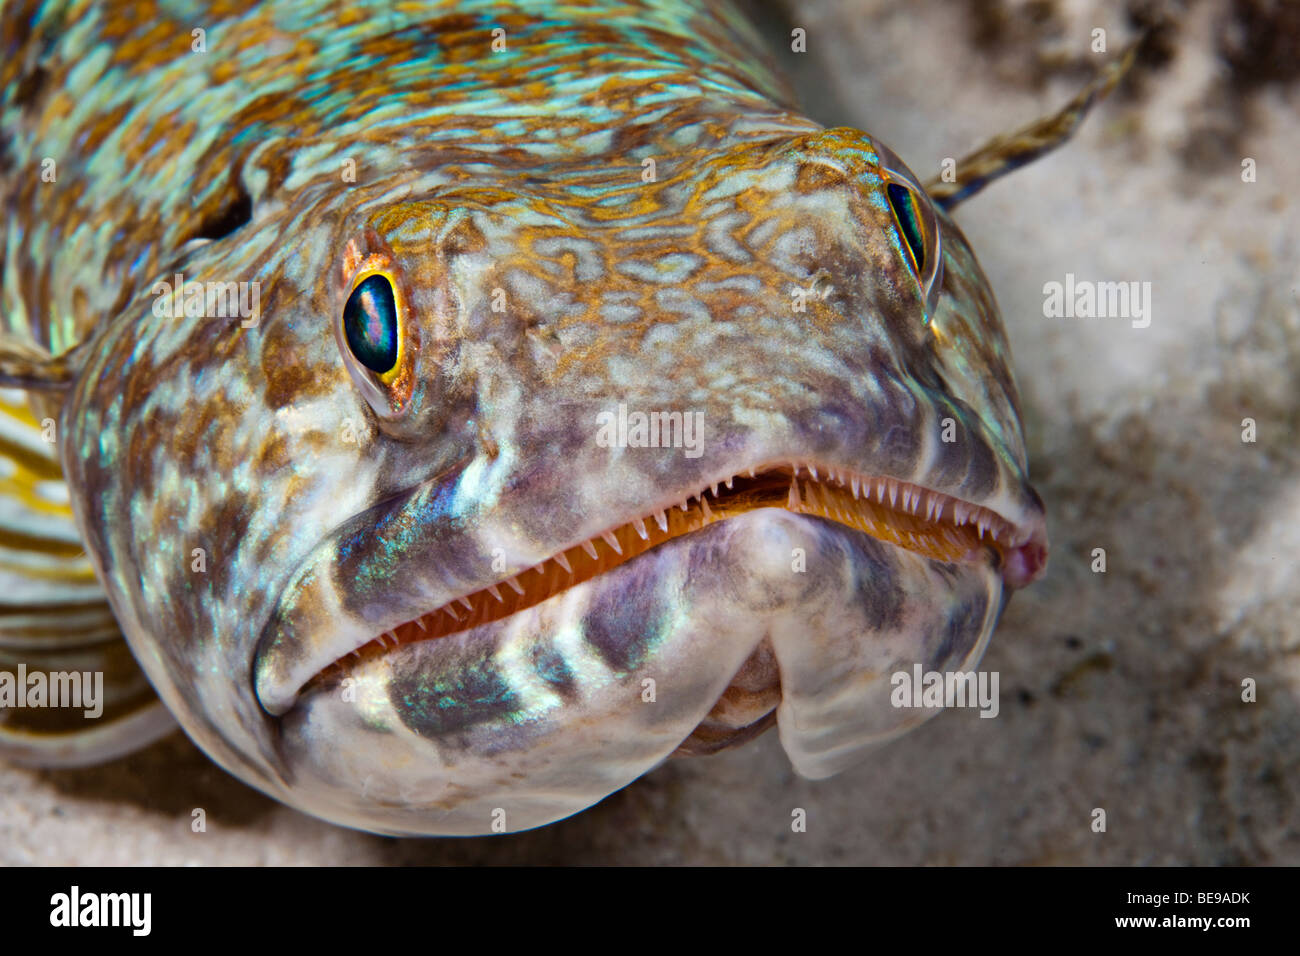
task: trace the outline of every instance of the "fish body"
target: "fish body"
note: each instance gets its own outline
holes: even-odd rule
[[[1037,577],[1046,561],[1045,512],[1031,485],[1008,347],[992,292],[962,232],[895,154],[864,131],[824,127],[801,114],[748,23],[726,4],[698,2],[433,2],[404,4],[6,3],[2,15],[5,222],[3,379],[31,394],[26,429],[56,420],[58,461],[69,499],[59,516],[64,578],[92,568],[113,615],[78,625],[57,587],[41,607],[104,656],[118,629],[170,715],[223,768],[292,806],[343,825],[392,834],[467,834],[528,829],[583,810],[675,753],[711,753],[775,726],[798,772],[827,777],[934,712],[891,702],[891,674],[974,668],[1011,590]],[[125,729],[104,753],[160,731],[125,673],[118,699]],[[3,740],[13,753],[40,763],[40,729]],[[0,619],[5,661],[35,651]]]

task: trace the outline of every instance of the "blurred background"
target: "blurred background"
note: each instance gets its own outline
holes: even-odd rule
[[[587,812],[539,831],[495,838],[399,840],[346,831],[288,810],[223,773],[179,733],[116,763],[84,770],[32,771],[0,766],[0,863],[125,864],[627,863],[632,864],[1300,864],[1300,346],[1300,3],[1293,0],[791,0],[749,4],[810,114],[825,124],[861,127],[891,145],[924,180],[992,137],[1059,108],[1131,39],[1146,33],[1134,71],[1068,146],[996,183],[956,212],[999,298],[1015,356],[1035,483],[1047,504],[1053,549],[1048,575],[1011,602],[982,667],[1000,672],[1001,714],[988,721],[970,709],[943,714],[840,777],[815,783],[795,777],[774,734],[719,757],[673,760]],[[1082,280],[1151,282],[1152,322],[1044,317],[1044,285],[1072,274]],[[790,30],[806,30],[807,53],[790,52]],[[192,809],[206,810],[207,832],[191,832]],[[791,832],[793,809],[806,810],[807,832]],[[1094,29],[1106,30],[1107,53],[1092,52]],[[1092,571],[1094,548],[1106,549],[1106,573]],[[1242,442],[1244,418],[1255,420],[1257,441]],[[1106,810],[1106,832],[1093,832],[1094,808]],[[1256,702],[1242,702],[1243,679],[1256,684]],[[1254,181],[1243,181],[1243,160],[1253,159]]]

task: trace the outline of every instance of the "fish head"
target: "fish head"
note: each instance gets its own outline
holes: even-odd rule
[[[1008,594],[1040,573],[1047,552],[1043,506],[1028,482],[1018,403],[996,301],[964,237],[894,154],[858,130],[810,130],[702,148],[656,164],[583,163],[532,170],[469,163],[390,184],[306,185],[229,238],[195,249],[178,276],[140,295],[96,336],[63,415],[63,461],[87,545],[136,657],[192,739],[229,770],[287,803],[340,824],[393,834],[465,834],[526,829],[581,811],[675,753],[707,753],[748,739],[774,723],[798,772],[824,778],[934,713],[890,699],[897,673],[970,669],[979,661]],[[212,315],[211,286],[247,283],[242,314]]]

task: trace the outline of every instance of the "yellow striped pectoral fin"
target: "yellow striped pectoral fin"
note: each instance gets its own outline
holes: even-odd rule
[[[52,441],[51,423],[38,420],[28,408],[25,392],[0,388],[0,759],[28,765],[77,766],[106,761],[148,744],[175,727],[127,647],[80,541]]]

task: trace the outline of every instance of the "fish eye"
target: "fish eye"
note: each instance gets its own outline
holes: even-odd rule
[[[885,192],[898,232],[903,254],[917,279],[927,309],[927,322],[934,313],[942,286],[942,260],[939,221],[933,206],[915,176],[896,154],[881,144],[875,143],[884,178]]]
[[[344,306],[342,318],[343,336],[349,350],[360,364],[380,377],[381,382],[397,371],[400,337],[400,326],[393,286],[388,277],[375,273],[367,276],[355,285]]]
[[[923,273],[926,262],[926,253],[919,208],[914,195],[911,190],[897,183],[889,182],[886,187],[890,205],[911,257],[914,270],[919,276]]]

